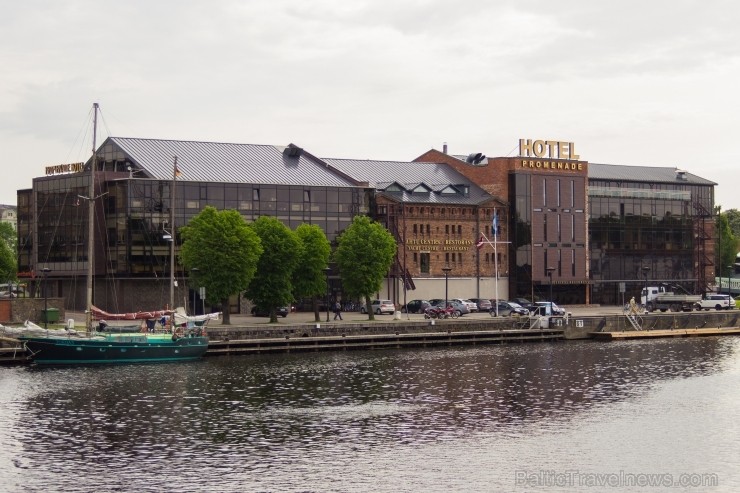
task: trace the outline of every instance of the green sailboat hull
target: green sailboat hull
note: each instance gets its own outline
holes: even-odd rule
[[[39,365],[125,364],[136,363],[189,361],[200,359],[205,353],[208,347],[208,337],[198,336],[175,338],[168,334],[110,334],[104,336],[85,338],[24,337],[23,340],[32,361]]]

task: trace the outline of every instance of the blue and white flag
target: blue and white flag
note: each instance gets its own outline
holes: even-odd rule
[[[498,234],[498,214],[496,210],[494,208],[494,212],[492,222],[492,234],[494,237],[494,239],[496,239]]]

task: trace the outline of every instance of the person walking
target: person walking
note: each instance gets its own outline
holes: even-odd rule
[[[338,301],[336,301],[334,307],[334,320],[338,320],[336,319],[339,318],[339,320],[343,320],[341,312],[341,303]]]
[[[629,309],[630,315],[634,315],[638,313],[638,311],[636,301],[634,296],[630,299],[629,305]]]

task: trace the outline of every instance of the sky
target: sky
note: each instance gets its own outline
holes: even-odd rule
[[[16,190],[31,188],[33,178],[44,175],[46,166],[87,160],[91,153],[91,107],[97,101],[101,109],[97,143],[107,136],[301,146],[318,157],[410,161],[432,148],[458,154],[481,152],[490,157],[517,155],[519,138],[573,142],[581,159],[594,163],[680,168],[717,183],[714,202],[725,210],[740,207],[740,196],[732,185],[740,183],[740,149],[737,136],[740,125],[740,3],[732,0],[674,0],[590,2],[579,0],[311,0],[158,0],[154,1],[0,0],[0,163],[0,204],[16,204]]]

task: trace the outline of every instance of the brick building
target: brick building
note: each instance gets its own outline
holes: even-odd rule
[[[512,297],[520,296],[536,299],[547,299],[551,289],[554,301],[565,304],[598,303],[619,305],[626,293],[637,294],[649,276],[653,283],[678,284],[689,292],[701,293],[712,289],[715,275],[714,260],[715,234],[713,208],[715,183],[679,169],[638,166],[622,166],[590,163],[580,158],[571,142],[520,139],[519,156],[490,158],[477,154],[462,156],[449,155],[445,146],[442,152],[433,149],[417,157],[418,162],[446,163],[489,192],[495,194],[510,205],[509,224],[511,238],[509,262],[509,292]]]
[[[382,223],[394,236],[398,244],[397,260],[380,295],[403,305],[407,297],[418,299],[445,298],[445,290],[450,298],[493,298],[497,292],[502,299],[508,297],[508,251],[504,243],[508,237],[507,216],[507,204],[500,198],[484,190],[453,167],[431,163],[337,159],[325,159],[326,163],[361,182],[365,182],[376,191],[371,209],[375,219]],[[477,244],[482,235],[493,242],[492,221],[495,212],[499,215],[499,232],[495,256],[492,242],[479,249]],[[404,288],[414,288],[413,294]]]

